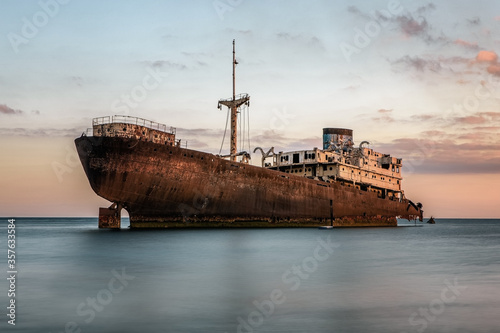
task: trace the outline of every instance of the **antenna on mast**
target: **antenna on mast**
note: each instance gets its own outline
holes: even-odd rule
[[[231,99],[227,99],[219,100],[218,104],[218,108],[221,109],[221,105],[225,105],[230,109],[231,119],[231,131],[230,154],[230,161],[236,161],[237,154],[237,116],[239,107],[245,104],[245,105],[249,106],[250,95],[246,94],[240,94],[236,96],[235,89],[235,68],[238,63],[235,57],[235,41],[233,38],[233,53],[232,70],[233,68],[232,79],[233,93]]]

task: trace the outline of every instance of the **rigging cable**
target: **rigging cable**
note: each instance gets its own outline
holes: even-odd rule
[[[220,155],[222,150],[226,134],[227,130],[227,128],[229,117],[229,111],[230,109],[228,108],[226,120],[226,123],[223,137],[221,145],[219,152],[219,156]]]
[[[244,151],[245,149],[245,107],[242,107],[240,113],[241,122],[240,124],[241,136],[240,151]]]
[[[240,122],[240,127],[241,139],[242,139],[240,143],[240,151],[243,151],[243,145],[245,142],[245,131],[243,126],[245,119],[243,119],[240,117],[238,117],[238,119]],[[240,115],[242,115],[242,112],[245,110],[241,110],[243,111],[240,111]]]
[[[249,152],[251,152],[250,135],[250,125],[249,112],[250,114],[249,109],[249,108],[247,105],[247,125],[248,129],[247,133],[248,143]]]

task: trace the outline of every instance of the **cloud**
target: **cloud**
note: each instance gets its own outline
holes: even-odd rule
[[[474,50],[478,50],[479,48],[478,44],[474,42],[468,42],[464,40],[460,39],[458,39],[454,41],[454,44],[462,46],[468,49]]]
[[[483,62],[496,63],[498,59],[498,55],[493,51],[488,51],[482,50],[477,54],[476,59],[477,62]]]
[[[69,78],[72,83],[80,87],[82,87],[84,82],[84,79],[82,77],[78,76],[70,76]]]
[[[418,114],[402,118],[396,118],[392,116],[392,110],[381,109],[375,114],[366,114],[362,115],[363,118],[372,121],[392,123],[404,125],[409,124],[419,123],[424,127],[428,128],[425,133],[432,135],[445,134],[443,128],[447,129],[449,133],[460,132],[468,130],[473,131],[475,127],[481,129],[484,131],[491,130],[494,135],[498,134],[500,140],[500,132],[493,130],[497,127],[500,127],[500,112],[477,112],[466,115],[454,115],[432,114]]]
[[[436,6],[432,3],[428,3],[427,5],[419,6],[421,7],[417,8],[416,12],[420,14],[423,14],[432,10],[435,10],[436,8]]]
[[[476,131],[496,132],[500,132],[500,126],[475,126],[477,127],[472,127],[471,130]]]
[[[427,22],[424,18],[419,22],[412,17],[410,16],[399,16],[397,19],[399,26],[404,33],[411,36],[412,35],[421,35],[426,34],[429,28],[429,26]]]
[[[351,14],[355,15],[366,20],[374,20],[380,22],[384,22],[384,26],[391,23],[408,38],[419,38],[427,44],[438,43],[449,43],[450,39],[441,32],[440,35],[436,35],[433,28],[424,16],[437,8],[433,3],[429,3],[419,7],[414,12],[392,17],[388,12],[385,13],[377,11],[371,15],[362,11],[357,6],[351,6],[347,7],[347,11]]]
[[[82,132],[81,128],[60,129],[52,128],[41,128],[37,129],[23,128],[0,128],[0,136],[14,136],[37,137],[71,137],[73,138],[79,136]]]
[[[435,72],[439,72],[446,71],[452,75],[459,73],[466,74],[478,74],[478,71],[470,71],[470,65],[477,61],[473,61],[469,58],[458,56],[447,56],[449,57],[430,55],[432,56],[415,56],[407,55],[395,60],[388,59],[388,61],[393,67],[396,72],[400,71],[405,72],[410,69],[420,72],[424,72],[428,71]],[[466,81],[458,82],[462,84]]]
[[[361,87],[362,86],[358,84],[356,85],[350,85],[346,87],[340,89],[344,90],[351,91],[356,91],[360,89]]]
[[[496,76],[500,76],[500,64],[498,61],[498,56],[494,51],[490,51],[482,50],[477,54],[476,58],[476,62],[479,63],[489,63],[489,66],[486,68],[487,72],[491,74]]]
[[[227,28],[224,30],[232,34],[233,34],[248,35],[248,36],[253,34],[252,30],[245,30],[239,29]]]
[[[268,129],[261,132],[257,135],[252,136],[252,142],[254,142],[257,146],[262,145],[267,145],[272,142],[274,146],[280,147],[287,146],[288,138],[284,137],[282,133],[278,132],[277,131]]]
[[[378,115],[371,118],[372,121],[380,122],[389,123],[395,122],[396,120],[392,115],[392,109],[380,109],[378,110],[377,111]]]
[[[188,148],[193,149],[202,150],[206,150],[210,148],[211,148],[207,142],[203,140],[198,139],[194,138],[196,139],[189,139],[182,142],[181,143],[182,146],[185,147],[182,145],[186,144]],[[212,151],[214,151],[213,148]]]
[[[421,57],[417,56],[413,57],[408,55],[392,62],[392,65],[402,65],[420,72],[428,71],[439,72],[442,68],[440,61],[429,59],[425,59]]]
[[[462,135],[464,139],[468,140],[471,142],[459,143],[446,137],[440,138],[435,137],[423,139],[407,138],[402,138],[391,141],[390,143],[382,144],[374,149],[383,152],[390,152],[392,156],[402,157],[403,161],[403,177],[409,173],[466,173],[470,174],[491,173],[497,173],[500,168],[500,143],[496,142],[485,142],[480,140],[481,136],[469,135]]]
[[[363,12],[357,7],[353,5],[351,5],[347,7],[347,11],[350,13],[366,19],[372,19],[369,15]]]
[[[428,121],[435,122],[442,119],[441,117],[437,115],[427,114],[418,114],[420,115],[415,115],[411,117],[412,120],[421,121]]]
[[[146,61],[142,63],[144,63],[155,68],[159,68],[176,69],[183,70],[187,69],[187,66],[183,64],[173,62],[166,60],[157,60],[155,61]]]
[[[476,26],[480,24],[481,23],[481,19],[479,17],[475,17],[471,19],[467,19],[467,22],[470,24],[468,25],[472,25]]]
[[[414,14],[410,13],[405,15],[401,15],[396,17],[392,19],[397,25],[400,30],[408,37],[417,37],[423,40],[426,44],[439,43],[448,43],[450,39],[442,33],[440,35],[436,36],[433,35],[433,27],[429,24],[428,20],[423,15],[436,9],[436,6],[432,3],[428,4],[420,7],[415,10]]]
[[[176,130],[177,135],[181,137],[189,138],[192,137],[203,137],[218,138],[222,139],[224,132],[222,129],[203,129],[201,128],[197,129],[193,129],[181,128],[177,127]]]
[[[500,76],[500,64],[496,63],[491,65],[487,68],[488,73],[492,74],[496,76]]]
[[[417,138],[404,137],[379,145],[376,150],[389,153],[394,156],[403,158],[404,173],[467,173],[471,174],[484,173],[498,173],[500,169],[500,112],[490,111],[486,112],[477,112],[467,115],[450,115],[446,116],[430,114],[416,115],[410,119],[418,119],[424,127],[430,128],[418,134]],[[401,119],[397,121],[403,122],[408,120]]]
[[[213,54],[209,53],[201,52],[187,52],[183,51],[185,52],[181,52],[181,54],[187,57],[195,58],[196,59],[206,57],[213,57]]]
[[[315,36],[309,37],[311,36],[305,36],[301,34],[296,35],[285,32],[281,32],[276,34],[276,35],[280,40],[291,41],[295,43],[299,43],[304,45],[310,48],[311,47],[315,47],[324,50],[325,48],[323,44],[320,39]]]
[[[421,132],[421,136],[424,137],[441,137],[446,135],[446,132],[438,130],[427,130],[429,131],[425,131]]]
[[[9,115],[21,115],[25,114],[24,111],[20,110],[16,110],[10,107],[5,104],[0,104],[0,114]]]
[[[449,38],[442,34],[436,37],[431,34],[432,28],[424,17],[420,16],[419,20],[415,19],[411,14],[406,16],[400,16],[396,18],[396,20],[401,31],[408,37],[418,37],[422,39],[426,44],[441,43],[449,43]]]
[[[487,119],[484,117],[477,115],[473,115],[475,116],[467,116],[455,118],[456,123],[467,124],[472,124],[476,125],[479,124],[483,124],[487,122]]]
[[[459,116],[460,115],[453,115],[447,116],[426,114],[422,115],[416,115],[412,117],[412,118],[421,122],[438,123],[446,124],[447,127],[451,127],[469,125],[476,125],[485,124],[496,125],[497,122],[500,126],[500,112],[476,112],[471,114]]]

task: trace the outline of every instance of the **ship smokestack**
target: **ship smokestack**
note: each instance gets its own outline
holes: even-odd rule
[[[339,128],[323,128],[323,150],[333,150],[338,151],[345,148],[346,149],[354,145],[353,136],[353,130],[349,129]]]

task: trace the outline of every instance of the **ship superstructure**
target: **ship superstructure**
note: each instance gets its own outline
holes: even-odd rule
[[[328,182],[338,182],[343,185],[365,191],[377,193],[378,197],[399,200],[404,197],[401,172],[402,164],[402,159],[393,157],[388,154],[377,152],[370,148],[364,146],[370,143],[363,140],[358,147],[354,147],[353,131],[349,129],[337,128],[323,128],[323,149],[318,149],[284,152],[267,156],[272,158],[272,163],[263,162],[262,166],[270,169]]]

